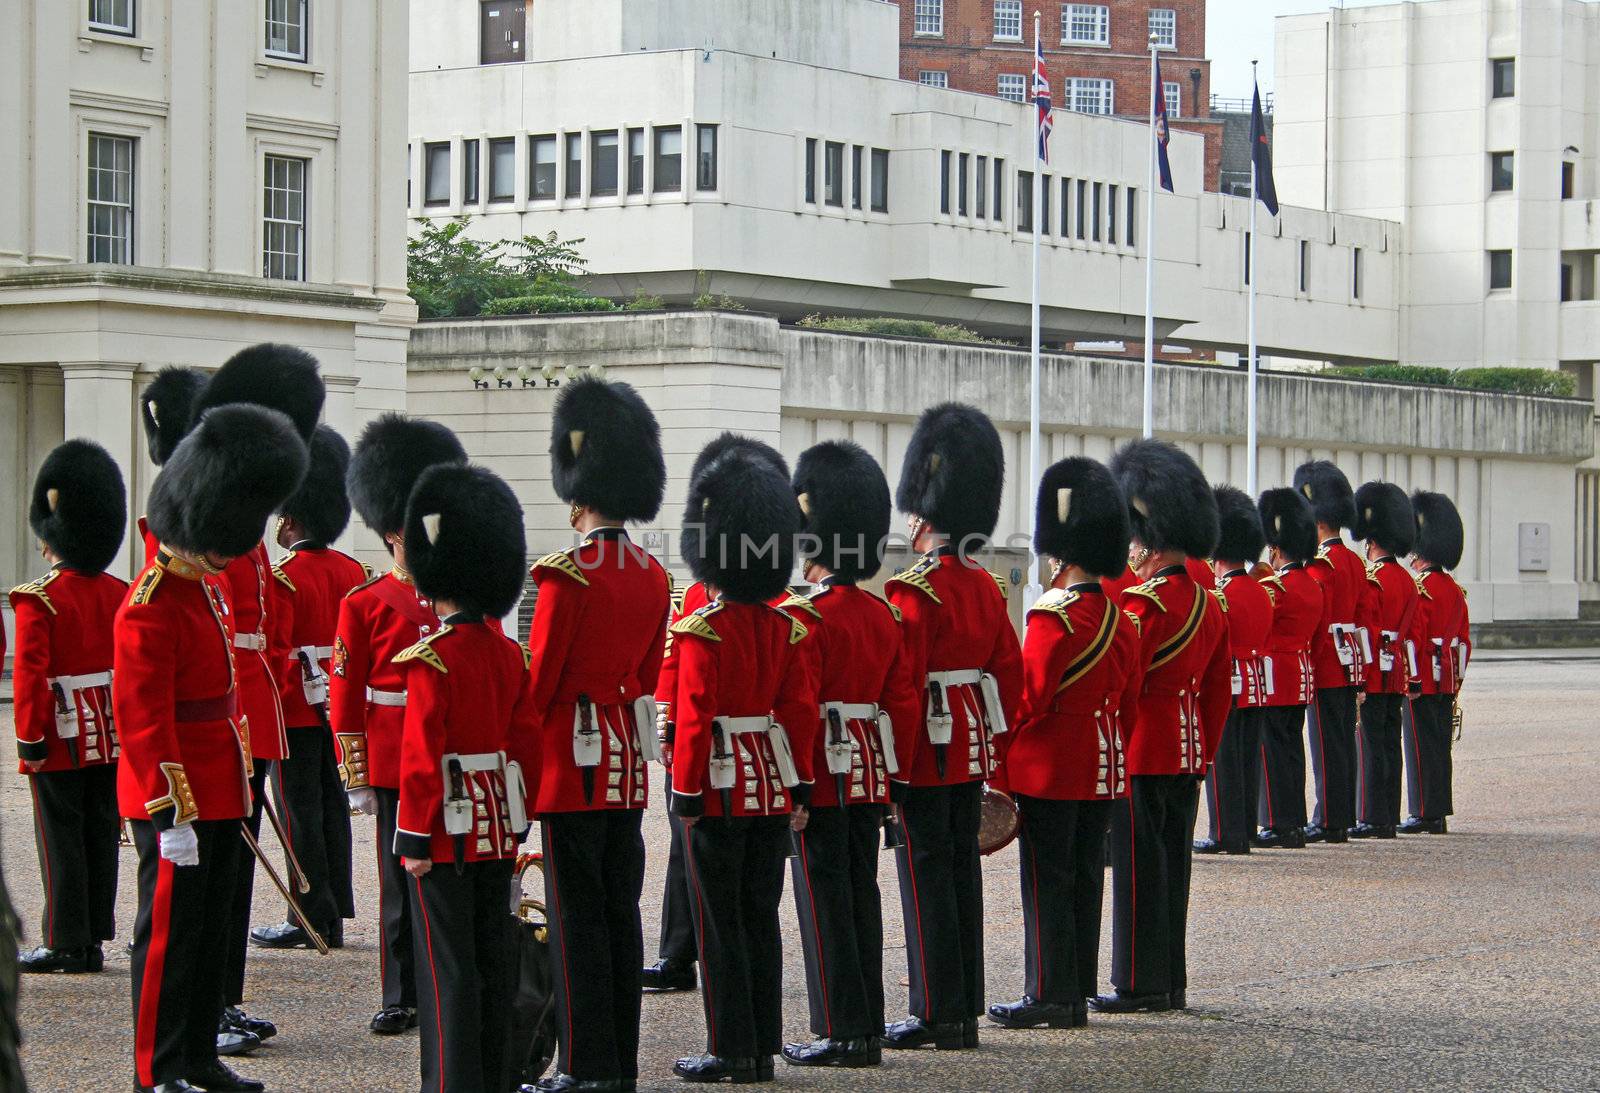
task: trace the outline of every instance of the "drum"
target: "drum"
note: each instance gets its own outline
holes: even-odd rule
[[[1020,825],[1020,812],[1014,800],[1006,794],[985,785],[982,798],[979,832],[979,848],[982,855],[992,855],[1008,845],[1017,837]]]

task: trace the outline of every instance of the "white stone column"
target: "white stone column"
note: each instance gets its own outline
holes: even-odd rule
[[[135,523],[140,511],[132,493],[143,455],[136,445],[142,443],[135,430],[134,385],[136,363],[95,361],[91,362],[60,362],[64,383],[64,437],[90,439],[106,449],[121,468],[128,493],[127,530],[122,548],[108,571],[130,579],[134,576],[133,563],[143,552],[133,541],[136,535]]]

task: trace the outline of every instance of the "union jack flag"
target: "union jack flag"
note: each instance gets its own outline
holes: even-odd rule
[[[1035,50],[1036,54],[1033,79],[1033,98],[1036,104],[1038,113],[1038,160],[1045,164],[1049,163],[1048,153],[1049,139],[1053,128],[1051,88],[1046,69],[1041,43],[1036,39]]]

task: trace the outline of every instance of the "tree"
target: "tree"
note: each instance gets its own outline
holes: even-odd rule
[[[445,221],[428,221],[408,243],[407,268],[409,293],[416,301],[422,318],[479,316],[495,300],[534,296],[568,296],[583,300],[592,299],[578,289],[575,280],[585,267],[576,247],[582,240],[560,241],[554,231],[545,237],[531,235],[515,240],[477,241],[466,234],[470,218],[465,216]]]

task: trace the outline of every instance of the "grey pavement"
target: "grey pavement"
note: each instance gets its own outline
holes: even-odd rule
[[[1456,749],[1456,814],[1450,835],[1196,860],[1191,932],[1189,1012],[1092,1020],[1087,1030],[1014,1032],[985,1028],[982,1048],[973,1052],[889,1054],[879,1071],[815,1072],[779,1067],[779,1082],[795,1088],[988,1090],[1125,1089],[1600,1089],[1600,675],[1593,660],[1483,657],[1464,692],[1465,736]],[[367,913],[346,931],[347,948],[324,959],[312,953],[251,953],[248,1009],[279,1022],[281,1036],[236,1066],[279,1090],[402,1091],[417,1087],[417,1036],[382,1039],[365,1032],[365,1021],[377,1004],[373,856],[358,859],[358,900]],[[100,976],[26,977],[21,1001],[25,1064],[35,1091],[127,1089],[132,1081],[128,959],[118,939]],[[12,895],[31,930],[41,905],[27,788],[15,771],[8,710],[0,711],[0,847]],[[1015,848],[985,861],[989,1000],[1012,1000],[1021,990],[1021,917]],[[645,998],[641,1088],[672,1089],[671,1061],[704,1042],[697,995]],[[892,863],[885,855],[881,873],[887,912],[886,988],[893,1018],[905,1005],[905,961]],[[793,911],[785,902],[786,1033],[806,1036],[804,981]],[[656,807],[647,816],[646,949],[653,953],[665,837],[664,814]],[[133,852],[124,850],[119,922],[125,940],[134,914]],[[258,878],[255,922],[262,925],[283,917],[278,897]],[[371,820],[356,819],[357,846],[372,846]]]

